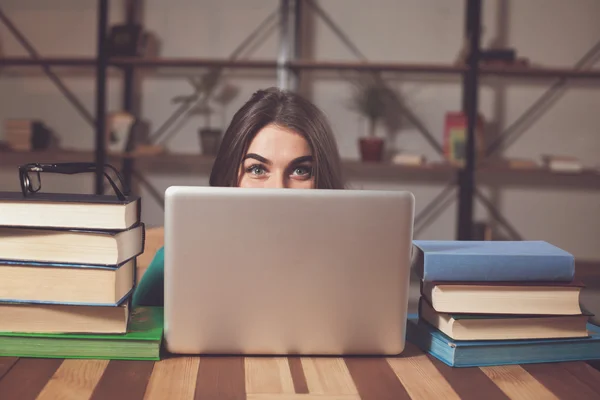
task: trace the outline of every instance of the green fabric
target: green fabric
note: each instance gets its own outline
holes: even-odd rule
[[[134,306],[164,306],[164,247],[161,247],[156,253],[138,285],[134,291],[132,301]]]

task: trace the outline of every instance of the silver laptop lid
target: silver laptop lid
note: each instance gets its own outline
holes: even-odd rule
[[[170,187],[166,193],[165,229],[165,339],[168,350],[175,353],[270,354],[398,354],[404,346],[414,208],[414,198],[411,193],[398,191],[264,189],[199,187]]]

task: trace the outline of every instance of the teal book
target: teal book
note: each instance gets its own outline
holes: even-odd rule
[[[37,358],[55,358],[143,360],[159,360],[164,328],[164,316],[162,307],[138,307],[133,310],[126,334],[61,334],[0,332],[0,356],[26,357]]]
[[[453,282],[473,281],[478,282],[527,282],[535,281],[558,282],[569,282],[573,280],[575,271],[575,260],[573,255],[545,241],[445,241],[413,240],[412,267],[419,278],[424,281]]]
[[[476,367],[520,364],[600,360],[600,327],[589,323],[587,325],[589,336],[581,338],[518,340],[465,341],[453,340],[426,322],[419,319],[416,314],[409,314],[407,324],[407,341],[413,343],[423,351],[430,354],[451,367]]]

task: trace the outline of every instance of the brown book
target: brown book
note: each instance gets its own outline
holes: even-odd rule
[[[10,332],[45,333],[103,333],[122,334],[126,333],[130,314],[129,304],[126,302],[119,306],[92,306],[70,305],[0,303],[0,331]]]
[[[143,252],[145,241],[145,233],[144,224],[142,223],[123,231],[94,231],[65,229],[0,227],[0,260],[7,260],[46,263],[59,263],[93,265],[117,265],[137,256]]]
[[[581,315],[582,311],[579,302],[580,293],[584,286],[581,282],[562,283],[556,282],[421,282],[421,293],[429,302],[436,311],[448,313],[514,314],[572,315]]]
[[[140,222],[141,206],[140,197],[134,196],[122,201],[115,196],[107,195],[79,194],[45,193],[39,192],[25,196],[20,192],[0,192],[0,226],[39,227],[75,229],[106,230],[124,230],[132,227]]]
[[[89,304],[108,305],[116,305],[122,302],[131,292],[134,286],[136,259],[132,258],[124,263],[113,267],[59,264],[47,264],[0,261],[0,301],[36,303]]]
[[[443,313],[437,311],[422,297],[419,304],[419,317],[454,340],[512,340],[588,337],[586,326],[590,315],[517,315],[495,314],[471,314]]]

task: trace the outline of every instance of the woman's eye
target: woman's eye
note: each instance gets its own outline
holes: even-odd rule
[[[265,173],[265,171],[263,167],[259,165],[252,165],[246,169],[246,173],[247,172],[254,175],[261,175]]]
[[[296,167],[293,172],[294,175],[298,175],[302,176],[309,175],[311,172],[311,168],[307,167]]]

